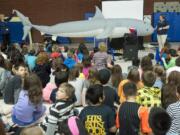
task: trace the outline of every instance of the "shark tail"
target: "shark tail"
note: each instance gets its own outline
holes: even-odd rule
[[[13,11],[16,12],[17,15],[20,19],[24,27],[23,28],[24,36],[23,34],[22,40],[26,40],[25,39],[32,27],[32,23],[30,22],[29,18],[23,15],[23,14],[16,10]]]

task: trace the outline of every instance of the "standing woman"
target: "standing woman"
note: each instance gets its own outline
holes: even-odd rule
[[[167,38],[167,34],[169,27],[169,25],[166,19],[163,15],[160,15],[159,17],[159,21],[157,25],[157,38],[159,46],[159,51],[163,50],[161,49],[164,48],[164,44],[165,44]]]

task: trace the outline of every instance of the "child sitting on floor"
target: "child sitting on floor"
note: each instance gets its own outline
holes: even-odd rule
[[[136,84],[132,83],[134,82],[129,82],[124,85],[123,90],[126,100],[126,101],[121,104],[119,108],[119,112],[118,112],[116,120],[118,129],[119,127],[119,135],[139,135],[140,130],[141,128],[141,132],[147,134],[151,133],[151,130],[148,125],[148,109],[144,107],[142,107],[137,103],[136,102],[137,89]]]
[[[54,135],[55,131],[56,133],[58,129],[58,125],[60,121],[61,122],[68,119],[70,117],[74,115],[74,104],[76,100],[75,93],[74,95],[75,90],[73,86],[67,83],[62,83],[58,89],[57,93],[56,94],[56,103],[51,106],[49,110],[50,112],[50,114],[46,116],[42,124],[41,123],[42,128],[46,131],[46,134],[50,134]]]
[[[86,128],[89,134],[94,135],[108,135],[111,133],[116,133],[115,120],[112,109],[108,106],[107,106],[102,103],[104,99],[103,88],[103,86],[99,84],[96,84],[89,87],[86,94],[86,99],[89,104],[89,106],[86,106],[81,112],[79,116]]]
[[[33,74],[28,75],[30,76],[25,77],[24,82],[24,86],[19,95],[18,101],[17,102],[14,106],[12,112],[12,121],[19,126],[25,126],[30,125],[36,122],[44,113],[46,109],[45,108],[42,104],[42,85],[40,80],[37,75]]]

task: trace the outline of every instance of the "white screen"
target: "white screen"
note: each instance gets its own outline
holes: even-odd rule
[[[144,0],[124,0],[122,1],[103,1],[102,4],[102,12],[105,18],[130,18],[143,20],[143,14]]]

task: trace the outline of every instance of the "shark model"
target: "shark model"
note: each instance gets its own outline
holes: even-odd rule
[[[94,17],[90,20],[74,21],[70,22],[60,23],[55,25],[49,26],[35,25],[30,22],[28,18],[23,15],[23,14],[16,10],[14,10],[22,22],[24,26],[23,30],[24,30],[23,40],[25,39],[29,31],[32,27],[41,32],[55,36],[68,37],[94,37],[98,39],[111,38],[115,38],[122,37],[127,33],[131,33],[131,29],[136,29],[137,33],[137,36],[145,36],[150,35],[152,34],[154,30],[152,26],[148,23],[145,22],[141,20],[123,18],[125,19],[105,19],[100,10],[97,6],[96,8],[96,12]]]

